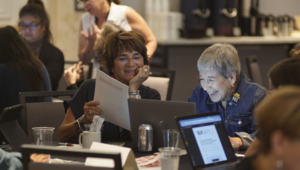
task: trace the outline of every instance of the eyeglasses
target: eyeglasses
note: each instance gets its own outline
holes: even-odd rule
[[[21,30],[26,30],[28,28],[32,31],[36,30],[38,26],[39,24],[40,26],[41,22],[37,24],[30,24],[28,25],[21,22],[20,21],[19,25],[18,25]]]

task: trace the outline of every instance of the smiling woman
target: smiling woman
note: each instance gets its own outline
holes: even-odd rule
[[[228,134],[231,141],[239,142],[243,149],[246,149],[250,144],[247,137],[253,138],[256,127],[255,119],[252,112],[255,106],[264,96],[265,88],[255,83],[254,83],[241,72],[241,66],[237,51],[231,44],[214,44],[206,49],[199,58],[197,65],[200,77],[200,84],[194,90],[188,101],[196,103],[197,113],[215,112],[216,111],[220,112],[224,122]]]
[[[144,37],[138,33],[134,32],[119,31],[119,32],[110,33],[105,39],[104,43],[103,52],[99,59],[102,65],[104,65],[110,76],[123,83],[129,86],[129,96],[134,96],[134,98],[140,98],[133,95],[140,95],[141,98],[146,99],[153,99],[160,100],[160,95],[157,90],[151,88],[143,85],[142,84],[148,77],[149,72],[147,54]],[[104,112],[96,105],[100,105],[100,101],[94,101],[95,79],[91,79],[84,82],[73,97],[68,103],[69,106],[64,120],[58,132],[61,141],[67,141],[78,138],[79,133],[83,130],[83,124],[91,124],[94,115],[100,115]],[[131,138],[128,131],[108,122],[104,122],[104,127],[101,134],[102,136],[101,140],[130,140]]]

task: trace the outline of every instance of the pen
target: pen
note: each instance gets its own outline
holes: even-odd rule
[[[69,143],[65,143],[59,142],[61,143],[57,143],[61,146],[73,146],[73,144]]]

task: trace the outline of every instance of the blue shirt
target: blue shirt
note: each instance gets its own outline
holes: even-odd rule
[[[0,169],[3,170],[22,170],[23,168],[21,160],[21,153],[15,152],[6,152],[1,149],[0,150]]]
[[[247,134],[251,134],[252,137],[254,137],[254,134],[257,128],[255,118],[253,114],[253,110],[255,105],[263,98],[264,98],[266,89],[260,85],[253,82],[242,73],[241,73],[239,82],[235,90],[226,102],[226,106],[225,113],[224,112],[221,104],[212,102],[207,92],[203,90],[200,84],[195,88],[191,96],[188,100],[188,102],[193,102],[196,104],[197,114],[203,113],[219,111],[221,115],[226,129],[229,136],[233,137],[236,135],[240,136],[235,132],[245,132]],[[243,145],[247,143],[242,140]],[[242,147],[247,147],[246,145]]]

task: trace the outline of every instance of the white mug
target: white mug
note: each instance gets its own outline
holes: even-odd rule
[[[79,136],[79,144],[82,145],[83,148],[90,148],[93,142],[101,142],[101,132],[97,132],[83,131]]]

